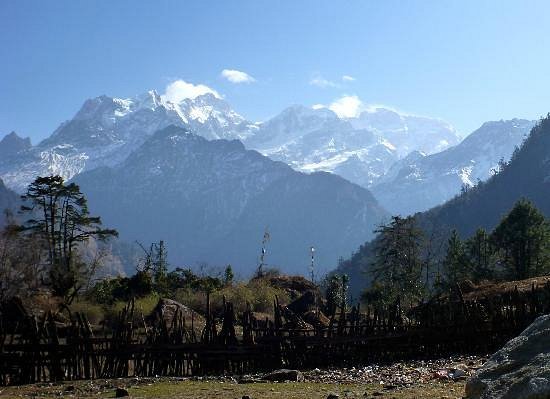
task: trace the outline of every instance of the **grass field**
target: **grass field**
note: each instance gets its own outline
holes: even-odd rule
[[[413,385],[405,388],[385,389],[373,384],[349,384],[299,383],[274,383],[240,384],[224,382],[213,382],[160,380],[156,381],[150,379],[145,381],[121,380],[114,380],[84,381],[59,384],[38,384],[19,387],[0,387],[0,398],[38,397],[43,398],[57,398],[61,397],[76,398],[105,398],[114,397],[116,387],[122,387],[127,388],[132,398],[143,398],[208,399],[212,398],[225,399],[240,399],[246,394],[252,399],[267,399],[274,398],[297,399],[325,399],[331,393],[337,394],[341,398],[391,398],[402,399],[425,398],[462,398],[464,387],[464,383],[442,382],[434,381],[430,383]]]

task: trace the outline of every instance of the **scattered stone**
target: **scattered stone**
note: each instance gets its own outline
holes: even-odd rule
[[[328,395],[327,398],[328,399],[339,399],[339,395],[332,393]]]
[[[248,376],[242,376],[242,377],[238,379],[237,383],[240,384],[250,384],[261,383],[265,383],[266,381],[256,377]]]
[[[252,398],[248,395],[244,395],[243,394],[242,399],[250,399]]]
[[[416,360],[383,365],[372,364],[368,366],[325,370],[316,369],[309,371],[304,371],[304,377],[306,382],[347,383],[376,384],[385,389],[398,389],[420,383],[428,383],[434,380],[459,381],[472,375],[485,361],[486,357],[466,356],[431,360]],[[462,371],[466,376],[462,378]]]
[[[117,398],[124,397],[128,397],[129,395],[129,391],[128,393],[127,389],[121,388],[117,388],[115,392],[115,397]]]
[[[466,373],[463,369],[458,368],[456,369],[455,369],[449,373],[449,376],[452,380],[456,381],[460,380],[464,380],[467,378],[467,374]]]
[[[280,369],[266,374],[261,378],[264,380],[278,382],[291,381],[295,382],[299,382],[304,381],[304,375],[300,371],[296,370],[284,369]]]
[[[538,318],[525,330],[517,337],[511,340],[500,350],[493,355],[475,374],[466,384],[465,393],[468,399],[504,398],[527,399],[550,398],[550,345],[548,345],[550,334],[550,314]]]

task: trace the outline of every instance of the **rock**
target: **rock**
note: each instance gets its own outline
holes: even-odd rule
[[[331,393],[331,395],[330,393],[327,397],[327,399],[339,399],[339,395]]]
[[[117,388],[115,392],[115,397],[118,398],[122,397],[126,397],[130,396],[128,391],[126,389],[122,388]]]
[[[315,291],[319,292],[319,288],[315,284],[301,276],[295,276],[279,275],[277,276],[270,276],[266,277],[269,283],[272,287],[283,289],[290,295],[291,299],[295,299],[299,297],[308,291]]]
[[[168,328],[170,327],[174,321],[175,315],[183,316],[187,326],[190,326],[192,320],[195,328],[195,332],[201,332],[206,322],[205,321],[204,317],[199,314],[192,309],[185,305],[173,300],[165,298],[160,298],[156,306],[151,313],[147,316],[146,321],[150,324],[155,324],[162,320]]]
[[[449,377],[453,380],[456,381],[466,379],[467,375],[466,371],[460,368],[458,368],[453,370],[449,373]]]
[[[449,378],[449,374],[447,370],[439,370],[434,373],[434,377],[435,379],[439,379],[444,380]]]
[[[243,394],[242,399],[250,399],[252,398],[248,395],[244,395]]]
[[[280,382],[289,381],[293,381],[300,382],[304,380],[303,374],[297,370],[281,369],[265,374],[262,378],[263,380]]]
[[[287,306],[290,310],[296,314],[302,315],[305,313],[316,310],[316,308],[320,302],[319,295],[316,291],[312,290],[307,291],[301,296],[288,305]]]
[[[309,324],[319,328],[325,327],[329,327],[330,321],[321,311],[312,310],[307,312],[302,315],[303,320]]]
[[[500,350],[493,355],[475,374],[467,383],[465,390],[466,398],[471,399],[505,398],[526,399],[550,398],[550,314],[538,318],[525,330],[517,337],[511,340]]]

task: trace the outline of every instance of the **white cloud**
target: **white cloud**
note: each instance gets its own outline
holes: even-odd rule
[[[316,110],[326,108],[326,106],[322,104],[314,104],[313,106],[312,104],[312,109]]]
[[[320,75],[315,75],[309,82],[310,85],[315,86],[322,88],[327,88],[331,87],[334,88],[341,87],[338,83],[328,80],[324,78]]]
[[[337,114],[340,118],[350,118],[359,116],[359,115],[363,108],[363,103],[356,94],[351,96],[343,96],[337,99],[330,104],[328,108]]]
[[[356,80],[355,78],[349,75],[343,75],[341,79],[343,80],[341,81],[347,82],[351,82]]]
[[[182,80],[177,80],[167,85],[165,92],[162,96],[163,99],[174,103],[179,103],[185,99],[193,99],[201,95],[207,94],[209,93],[213,95],[218,98],[221,98],[220,94],[213,89],[205,85],[201,84],[196,85]]]
[[[238,84],[241,83],[251,83],[257,81],[253,77],[245,72],[236,70],[225,69],[221,72],[221,76],[229,81],[229,82]]]

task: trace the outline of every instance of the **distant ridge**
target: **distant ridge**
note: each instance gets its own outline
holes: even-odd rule
[[[315,245],[319,269],[326,271],[341,256],[345,256],[361,242],[372,237],[372,230],[388,214],[367,190],[332,174],[320,173],[308,175],[297,172],[283,163],[273,161],[257,152],[246,150],[240,141],[215,140],[209,141],[191,133],[188,129],[171,126],[156,133],[119,165],[100,168],[78,175],[75,180],[88,197],[92,213],[101,215],[105,223],[118,229],[123,240],[148,243],[162,239],[167,243],[171,260],[177,265],[185,264],[192,265],[202,261],[216,265],[232,264],[235,270],[248,274],[257,267],[261,241],[266,227],[271,235],[267,258],[268,264],[280,266],[287,272],[307,273],[310,246]]]

